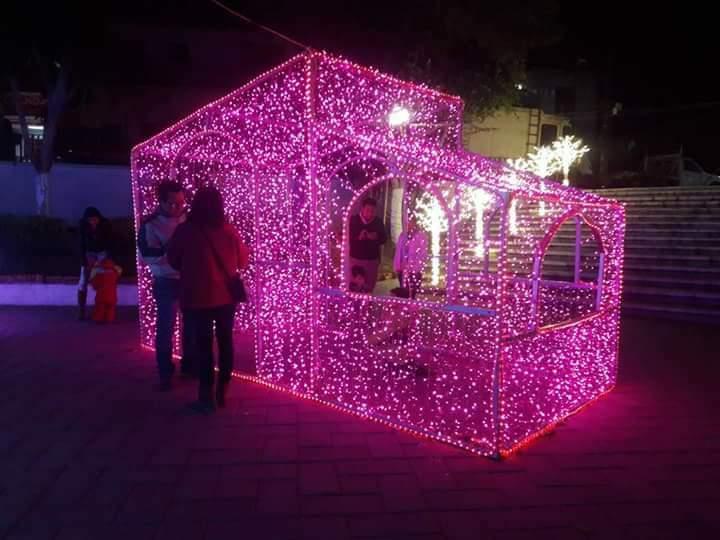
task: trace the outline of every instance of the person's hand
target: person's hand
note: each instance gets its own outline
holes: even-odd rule
[[[360,233],[358,237],[359,240],[363,240],[367,235],[367,231],[363,229]]]
[[[372,240],[378,239],[377,238],[377,233],[375,232],[371,232],[373,233],[367,233],[367,237]]]

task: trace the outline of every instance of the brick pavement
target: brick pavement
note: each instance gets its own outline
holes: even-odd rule
[[[154,374],[152,354],[138,349],[133,312],[122,312],[122,321],[111,327],[98,327],[72,320],[72,311],[65,309],[0,308],[0,539],[127,539],[136,540],[241,538],[248,539],[472,539],[715,538],[720,524],[720,421],[718,329],[667,322],[627,320],[623,323],[620,384],[612,393],[511,458],[499,463],[405,434],[246,382],[233,385],[228,410],[209,418],[186,415],[182,406],[194,397],[194,384],[181,383],[171,395],[150,392]]]

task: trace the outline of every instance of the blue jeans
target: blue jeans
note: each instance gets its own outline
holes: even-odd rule
[[[179,279],[156,277],[153,283],[153,294],[157,308],[156,331],[156,339],[155,343],[158,372],[161,379],[169,381],[175,370],[175,366],[172,360],[173,344],[173,331],[178,312],[180,285]],[[189,374],[193,374],[193,368],[192,364],[194,336],[191,324],[184,320],[182,331],[182,341],[183,357],[181,363],[181,372]]]

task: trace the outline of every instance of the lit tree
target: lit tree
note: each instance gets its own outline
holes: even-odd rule
[[[559,169],[560,165],[559,161],[552,148],[547,146],[543,146],[534,148],[533,152],[528,155],[528,161],[532,172],[541,178],[546,179],[555,173]]]
[[[510,166],[521,171],[528,171],[544,179],[546,179],[560,169],[562,165],[558,159],[556,152],[549,146],[544,146],[540,147],[535,147],[531,153],[525,158],[519,158],[515,160],[509,159],[507,161]],[[539,208],[539,215],[544,216],[546,212],[544,201],[540,201]],[[544,185],[540,184],[541,191],[544,189]]]
[[[469,216],[474,214],[475,224],[475,233],[474,235],[476,243],[475,252],[478,257],[482,256],[484,249],[484,213],[492,201],[492,195],[483,189],[477,188],[469,188],[463,191],[462,204],[462,211],[465,216]]]
[[[583,145],[582,140],[569,136],[564,136],[557,140],[552,145],[552,149],[561,167],[564,176],[562,185],[569,186],[569,173],[570,167],[582,157],[589,149],[587,146]]]
[[[440,235],[444,232],[448,231],[449,224],[445,212],[438,199],[429,193],[425,191],[415,202],[414,214],[417,219],[420,226],[431,234],[432,270],[432,285],[438,285],[440,280]]]
[[[519,231],[517,224],[517,199],[513,198],[511,202],[508,214],[508,230],[511,235],[517,235]],[[510,184],[515,187],[519,186],[521,182],[517,174],[517,170],[513,168],[509,168],[507,176],[507,179]]]

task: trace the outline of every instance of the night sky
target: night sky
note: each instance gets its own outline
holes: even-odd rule
[[[646,142],[660,151],[683,145],[684,155],[695,158],[711,173],[720,167],[720,89],[716,72],[718,41],[718,22],[700,2],[673,3],[671,9],[659,4],[610,3],[604,2],[589,9],[587,3],[563,2],[562,19],[567,32],[564,38],[553,51],[560,58],[562,49],[576,58],[586,58],[607,77],[611,98],[624,104],[618,132],[634,137],[640,144]]]
[[[720,153],[716,149],[720,141],[720,89],[715,72],[719,39],[717,21],[700,2],[675,3],[670,7],[654,4],[627,2],[590,3],[564,0],[556,2],[557,21],[563,30],[557,42],[532,53],[530,60],[538,65],[574,66],[578,61],[587,62],[606,86],[609,100],[621,102],[624,109],[612,128],[614,133],[648,147],[649,151],[665,151],[683,146],[685,155],[696,158],[709,172],[720,168]],[[404,55],[404,33],[415,26],[422,30],[431,24],[418,9],[422,2],[380,2],[371,0],[355,3],[339,3],[311,2],[226,0],[226,4],[261,22],[273,26],[314,47],[335,50],[359,61],[386,66]],[[174,16],[183,21],[183,9],[214,24],[245,26],[209,3],[185,1],[186,8],[176,9]],[[276,46],[269,35],[268,48]]]
[[[633,2],[613,2],[591,3],[557,0],[554,19],[563,30],[554,44],[535,51],[530,58],[531,65],[574,66],[580,61],[594,70],[606,87],[607,99],[623,103],[622,117],[616,121],[613,130],[616,135],[635,140],[640,144],[683,145],[685,154],[698,160],[709,171],[720,169],[720,154],[716,150],[720,137],[720,89],[715,72],[718,43],[717,20],[698,2],[675,3],[670,10],[659,4],[632,6]],[[357,61],[391,69],[405,58],[413,36],[420,40],[434,22],[422,12],[427,0],[384,2],[374,0],[352,3],[301,2],[284,0],[224,0],[227,5],[263,23],[276,28],[311,46],[341,53]],[[174,25],[199,24],[248,31],[247,24],[227,14],[206,0],[128,0],[104,3],[79,3],[79,11],[90,17]],[[289,50],[268,34],[265,48],[256,52],[257,56],[267,56],[274,63],[279,51]],[[501,4],[480,1],[473,3],[489,10],[506,9],[510,15],[517,4]],[[62,2],[62,16],[74,13]],[[495,26],[504,26],[501,19]]]

